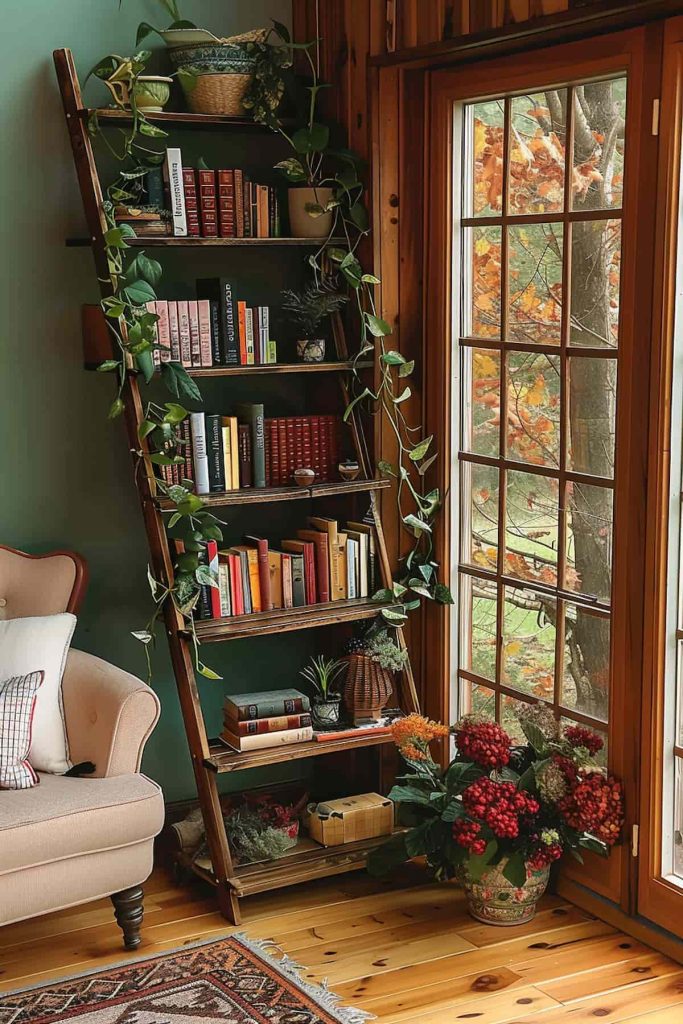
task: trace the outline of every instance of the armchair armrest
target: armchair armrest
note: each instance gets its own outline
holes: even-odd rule
[[[95,777],[102,777],[133,773],[139,770],[144,746],[159,717],[160,704],[156,695],[145,683],[114,665],[87,653],[72,649],[68,656],[62,684],[64,709],[71,759],[74,764],[89,760],[96,765]]]

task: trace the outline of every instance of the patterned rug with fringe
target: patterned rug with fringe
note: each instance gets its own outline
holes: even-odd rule
[[[301,979],[298,965],[269,953],[263,944],[250,941],[244,935],[235,934],[227,938],[198,944],[160,955],[128,961],[124,964],[0,995],[0,1024],[44,1024],[68,1021],[78,1024],[206,1024],[210,1022],[233,1024],[361,1024],[370,1018],[367,1013],[340,1006],[337,997],[323,986],[308,984]]]

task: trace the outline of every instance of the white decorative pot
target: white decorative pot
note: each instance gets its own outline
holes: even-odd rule
[[[291,236],[299,238],[326,238],[332,228],[334,215],[332,211],[316,215],[306,209],[307,204],[315,204],[324,208],[333,195],[333,188],[296,187],[288,189],[288,205]]]

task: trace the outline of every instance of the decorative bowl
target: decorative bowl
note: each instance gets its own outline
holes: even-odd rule
[[[310,486],[315,481],[315,473],[313,469],[309,468],[303,468],[303,467],[295,470],[293,474],[294,480],[298,487],[303,487]]]
[[[360,475],[360,465],[356,462],[348,461],[338,464],[338,472],[342,479],[346,481],[353,481]]]
[[[296,347],[298,359],[305,363],[316,363],[323,362],[325,357],[325,339],[301,339],[296,341]]]
[[[223,44],[219,42],[215,44],[201,44],[174,48],[169,51],[169,59],[176,69],[189,68],[198,73],[249,74],[253,75],[256,65],[255,59],[247,51],[244,45],[234,44]]]

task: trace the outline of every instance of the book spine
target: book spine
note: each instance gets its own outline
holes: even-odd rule
[[[253,477],[255,488],[266,488],[265,469],[265,450],[263,406],[258,406],[252,414],[251,424]]]
[[[252,219],[252,183],[245,174],[243,188],[243,211],[244,237],[254,237],[254,227]]]
[[[214,493],[225,491],[225,477],[223,452],[222,419],[219,414],[206,414],[205,419],[205,430],[209,485],[209,491]]]
[[[316,581],[315,562],[314,548],[312,544],[307,545],[304,551],[304,572],[305,578],[306,604],[314,604],[318,602]]]
[[[270,582],[270,572],[267,541],[263,539],[259,539],[257,543],[257,560],[258,566],[261,601],[261,606],[263,611],[269,611],[273,607]]]
[[[158,317],[157,325],[157,335],[159,344],[161,347],[158,351],[161,364],[171,360],[170,335],[168,301],[156,299],[156,313]]]
[[[267,353],[266,362],[269,364],[277,364],[277,342],[273,339],[268,338],[266,345],[266,355]]]
[[[244,312],[245,320],[245,329],[246,349],[247,365],[255,365],[257,361],[256,359],[254,329],[254,309],[246,307]]]
[[[159,341],[158,326],[158,318],[156,312],[156,301],[149,301],[145,303],[146,312],[156,318],[153,324],[154,338],[154,346],[158,346]],[[154,347],[151,353],[153,362],[155,369],[158,369],[161,361],[158,347]]]
[[[183,185],[185,202],[188,236],[195,237],[200,236],[199,210],[196,183],[195,170],[191,167],[183,167]]]
[[[199,589],[199,595],[196,607],[197,617],[202,620],[213,618],[211,591],[212,589],[207,583],[201,583]],[[202,549],[198,554],[198,560],[201,565],[210,566],[210,558],[207,544],[207,547]]]
[[[246,302],[242,301],[237,301],[237,308],[238,333],[239,341],[239,365],[248,366],[246,329]]]
[[[144,177],[144,185],[147,196],[147,201],[148,205],[163,209],[165,204],[164,200],[163,169],[159,166],[155,166],[148,171]]]
[[[167,148],[165,166],[169,192],[169,197],[174,236],[181,237],[187,237],[187,224],[185,208],[181,153],[180,148]]]
[[[222,294],[225,346],[225,359],[226,365],[240,365],[239,350],[239,339],[235,311],[235,304],[232,294],[232,287],[229,281],[223,281]]]
[[[232,476],[232,453],[231,446],[232,442],[230,426],[226,422],[226,418],[221,418],[221,425],[223,459],[225,482],[225,490],[231,490],[235,488]]]
[[[320,434],[320,416],[312,416],[310,419],[311,441],[311,451],[312,467],[315,473],[315,482],[322,482],[321,459]]]
[[[221,339],[220,302],[214,298],[209,301],[209,309],[211,344],[211,358],[213,367],[223,365],[223,357]]]
[[[189,312],[189,304],[187,300],[178,300],[177,305],[178,313],[181,359],[183,367],[192,367],[192,362],[191,340]]]
[[[233,615],[238,615],[242,614],[243,608],[241,598],[241,568],[239,558],[233,554],[228,554],[228,560],[230,583],[231,604],[233,611]]]
[[[212,367],[213,361],[211,323],[211,313],[210,304],[208,299],[201,299],[197,301],[200,348],[200,361],[202,367]]]
[[[232,614],[232,610],[230,596],[229,567],[225,561],[221,561],[219,565],[218,575],[220,603],[220,613],[221,617],[228,617]]]
[[[291,561],[292,589],[292,601],[293,607],[301,607],[306,605],[306,593],[304,567],[304,559],[303,554],[291,554]]]
[[[235,225],[236,237],[240,238],[245,237],[244,212],[244,175],[242,169],[234,169],[234,175],[235,197]]]
[[[236,737],[224,732],[220,738],[228,745],[239,751],[263,749],[275,746],[288,745],[303,742],[307,742],[313,739],[313,731],[311,727],[260,735]]]
[[[219,232],[221,237],[236,237],[235,201],[235,186],[234,171],[229,169],[223,169],[217,171],[218,189],[219,223]]]
[[[329,481],[329,437],[325,415],[318,417],[319,425],[320,464],[320,470],[322,483]]]
[[[286,419],[281,417],[277,419],[278,435],[279,461],[280,486],[288,486],[291,482],[288,474],[287,457],[287,436]]]
[[[288,554],[282,554],[282,575],[283,597],[283,608],[293,608],[292,568],[292,557]]]
[[[286,417],[287,458],[287,483],[293,484],[293,474],[296,468],[296,417]]]
[[[317,581],[318,600],[322,603],[326,603],[330,601],[330,579],[329,556],[329,548],[327,537],[321,533],[320,538],[314,541],[316,548],[316,559]]]
[[[267,421],[268,425],[269,449],[270,475],[271,486],[276,487],[281,485],[281,481],[279,465],[279,450],[278,427],[276,419],[271,418]]]
[[[198,304],[196,300],[189,300],[187,304],[190,335],[190,343],[191,365],[198,368],[202,365],[201,360],[201,344],[199,324]]]
[[[269,718],[306,713],[310,712],[310,700],[305,696],[281,699],[276,698],[251,702],[237,705],[229,699],[225,700],[224,708],[225,712],[238,721]]]
[[[295,462],[295,469],[308,466],[304,459],[304,450],[303,437],[304,417],[296,417],[294,425]]]
[[[170,336],[171,360],[181,362],[181,355],[180,338],[178,316],[178,305],[176,301],[168,301],[169,332]]]
[[[184,444],[185,463],[184,467],[178,467],[188,481],[194,482],[195,478],[195,474],[193,458],[193,451],[191,427],[190,419],[185,419],[181,425],[182,437]]]
[[[248,488],[252,487],[252,469],[251,446],[251,433],[248,424],[238,424],[238,431],[239,473],[241,488]]]
[[[227,730],[240,736],[257,735],[262,735],[270,733],[311,727],[311,716],[307,712],[299,715],[279,716],[244,721],[240,721],[226,716],[225,725]]]
[[[218,213],[215,171],[201,168],[197,173],[199,196],[200,218],[202,234],[205,237],[218,237]]]
[[[205,421],[203,413],[192,413],[190,417],[191,422],[192,448],[196,490],[197,494],[206,494],[210,493],[209,474],[206,441]]]
[[[219,561],[217,542],[214,540],[208,540],[206,544],[206,551],[208,563],[215,585],[209,585],[209,597],[211,608],[212,618],[221,618],[221,611],[220,592],[218,583]]]

